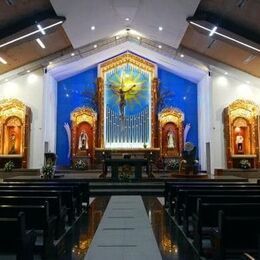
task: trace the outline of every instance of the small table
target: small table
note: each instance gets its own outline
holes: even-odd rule
[[[120,166],[127,165],[134,166],[135,168],[135,175],[134,179],[136,180],[140,180],[142,177],[142,167],[144,166],[146,167],[146,171],[149,177],[150,177],[149,170],[149,163],[147,159],[105,159],[104,162],[103,175],[105,176],[107,173],[107,167],[110,166],[111,166],[111,170],[112,180],[114,181],[118,181],[119,179],[118,173],[118,169]]]

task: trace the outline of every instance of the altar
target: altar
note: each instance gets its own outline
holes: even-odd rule
[[[120,172],[125,174],[125,169],[127,168],[130,173],[133,176],[129,178],[138,181],[142,180],[142,172],[144,167],[147,175],[150,177],[149,163],[149,159],[129,159],[123,158],[125,159],[105,159],[104,161],[103,174],[106,175],[107,173],[107,169],[110,165],[111,167],[111,175],[112,181],[118,181],[120,178],[119,174]]]

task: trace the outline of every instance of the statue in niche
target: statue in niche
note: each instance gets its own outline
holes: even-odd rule
[[[16,136],[14,132],[11,132],[9,139],[10,148],[8,153],[11,154],[16,154],[15,144],[16,142]]]
[[[243,144],[244,140],[243,136],[239,133],[236,137],[236,141],[237,149],[238,153],[242,153],[243,151]]]
[[[171,130],[169,130],[167,136],[167,147],[170,149],[174,149],[175,147],[175,139],[174,132]]]
[[[88,143],[88,136],[85,130],[82,130],[79,137],[78,147],[78,151],[79,150],[83,151],[88,149],[89,148]]]

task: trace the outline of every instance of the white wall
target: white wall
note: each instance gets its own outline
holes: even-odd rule
[[[43,78],[44,84],[43,105],[43,143],[48,142],[48,151],[51,152],[56,152],[56,138],[57,116],[57,81],[49,74],[51,73],[46,73]]]
[[[211,147],[212,152],[211,156],[212,160],[213,170],[217,168],[226,168],[225,147],[224,139],[223,118],[223,109],[237,99],[244,99],[251,100],[260,106],[260,85],[256,86],[246,82],[243,77],[238,78],[234,78],[220,74],[216,72],[212,72],[212,112],[213,110],[212,119]]]
[[[0,85],[0,99],[9,98],[15,98],[20,100],[30,107],[32,111],[31,135],[30,142],[30,153],[29,168],[38,168],[42,165],[43,161],[43,141],[42,123],[43,117],[42,113],[43,103],[43,74],[42,70],[37,70],[35,72],[21,76],[10,81]]]
[[[206,146],[206,142],[210,142],[211,130],[212,107],[211,104],[212,91],[211,84],[211,78],[207,75],[205,75],[203,79],[197,84],[198,90],[197,94],[198,96],[198,132],[199,154],[199,162],[203,171],[207,170]]]

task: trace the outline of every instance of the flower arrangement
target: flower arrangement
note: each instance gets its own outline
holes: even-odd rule
[[[14,169],[15,165],[14,165],[13,161],[9,161],[5,163],[4,167],[4,171],[6,172],[10,172]]]
[[[130,165],[123,165],[122,168],[121,173],[119,175],[119,181],[124,182],[130,182],[131,180],[132,170]]]
[[[54,165],[52,164],[47,164],[43,166],[41,170],[41,177],[44,178],[50,178],[54,177],[55,169],[54,170]]]
[[[244,169],[248,169],[251,168],[251,164],[248,160],[244,159],[239,162],[240,168]]]
[[[173,170],[179,169],[179,160],[175,159],[170,159],[167,164],[167,168],[169,168]]]
[[[81,160],[77,160],[75,163],[75,168],[79,170],[83,170],[87,169],[87,163],[80,159]]]

